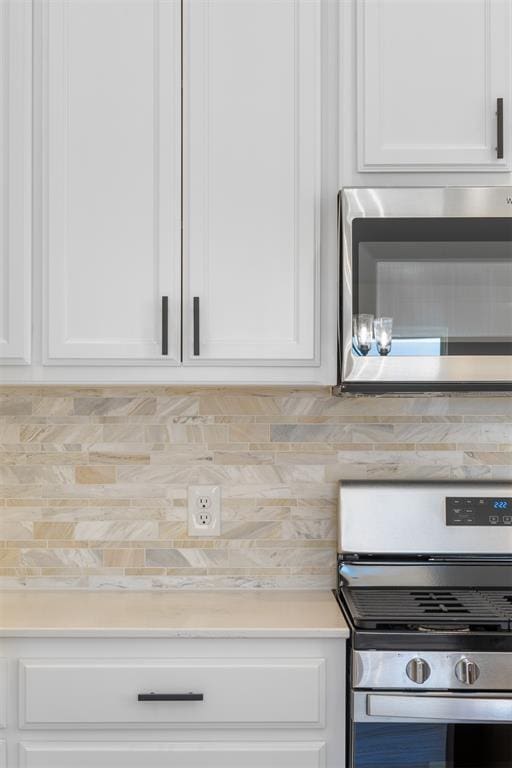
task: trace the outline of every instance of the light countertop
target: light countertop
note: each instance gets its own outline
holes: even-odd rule
[[[348,629],[334,595],[329,591],[286,591],[276,590],[131,592],[31,591],[0,591],[0,637],[40,636],[55,637],[63,636],[118,637],[296,637],[308,637],[339,638],[348,637]]]

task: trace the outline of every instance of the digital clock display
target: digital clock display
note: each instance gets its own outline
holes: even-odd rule
[[[512,528],[512,497],[476,497],[460,496],[460,497],[446,497],[446,525],[451,526],[474,526],[507,527]]]

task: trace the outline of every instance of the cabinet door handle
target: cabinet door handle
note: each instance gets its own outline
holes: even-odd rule
[[[163,701],[204,701],[204,694],[200,693],[148,693],[146,694],[138,694],[138,702]]]
[[[200,310],[199,297],[194,297],[193,300],[193,352],[194,356],[200,356]]]
[[[504,135],[503,112],[503,98],[497,98],[497,107],[496,111],[497,123],[497,143],[496,150],[498,159],[503,159],[504,155]]]
[[[162,355],[164,356],[168,355],[168,296],[162,296]]]

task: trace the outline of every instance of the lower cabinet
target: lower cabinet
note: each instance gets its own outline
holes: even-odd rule
[[[345,764],[344,730],[345,714],[345,644],[342,638],[278,638],[274,639],[58,637],[0,638],[0,768],[213,768],[343,768]]]
[[[179,658],[157,660],[73,659],[62,661],[50,659],[19,660],[20,728],[117,727],[150,727],[183,724],[194,725],[253,726],[262,725],[323,727],[324,721],[325,660],[319,659],[186,659]]]
[[[130,742],[79,743],[22,743],[19,748],[20,768],[168,768],[173,765],[179,768],[320,768],[325,765],[324,743],[235,743],[169,743],[163,742],[150,743]]]

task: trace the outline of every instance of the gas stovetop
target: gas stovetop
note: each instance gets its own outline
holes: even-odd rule
[[[352,588],[344,586],[337,589],[336,596],[351,628],[351,644],[354,649],[365,650],[402,650],[425,649],[444,651],[512,651],[512,589],[479,590],[475,588],[470,589],[366,588]]]
[[[382,630],[388,629],[397,630],[439,631],[443,629],[465,631],[512,631],[512,590],[492,589],[480,590],[476,588],[460,589],[376,588],[347,588],[340,590],[355,628]]]
[[[339,587],[336,594],[352,630],[351,640],[353,649],[376,650],[427,649],[453,651],[512,651],[512,485],[492,483],[370,483],[351,482],[340,485]]]
[[[348,764],[363,768],[369,755],[371,766],[404,764],[456,766],[506,766],[511,768],[512,698],[512,483],[380,482],[342,482],[340,489],[340,503],[337,598],[350,627],[347,660]]]

